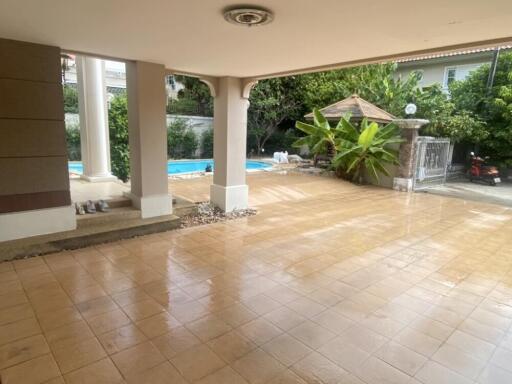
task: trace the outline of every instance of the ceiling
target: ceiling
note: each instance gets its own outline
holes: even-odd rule
[[[512,40],[512,2],[508,0],[426,0],[422,1],[390,0],[265,0],[254,2],[273,11],[276,19],[270,24],[260,27],[240,27],[228,23],[223,19],[222,9],[238,3],[225,0],[1,0],[0,5],[0,37],[59,46],[63,49],[123,59],[135,59],[164,64],[169,69],[206,75],[248,77],[295,71],[313,67],[357,61],[378,57],[398,55],[408,52],[496,39]]]

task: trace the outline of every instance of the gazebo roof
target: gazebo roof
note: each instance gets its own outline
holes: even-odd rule
[[[347,113],[350,113],[353,120],[361,120],[366,117],[368,120],[380,123],[387,123],[397,118],[396,117],[354,94],[352,96],[323,108],[319,111],[329,120],[337,120]],[[313,113],[306,114],[305,118],[309,120],[313,119]]]

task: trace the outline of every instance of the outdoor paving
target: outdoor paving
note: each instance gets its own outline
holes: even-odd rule
[[[249,176],[251,203],[258,207],[258,215],[234,221],[163,233],[89,248],[0,264],[0,372],[2,384],[21,383],[223,383],[316,383],[417,384],[512,383],[512,212],[509,208],[426,194],[406,194],[378,188],[354,186],[342,181],[312,176],[261,174]],[[208,190],[207,179],[192,182],[198,196]],[[186,190],[190,185],[175,183],[175,191]]]

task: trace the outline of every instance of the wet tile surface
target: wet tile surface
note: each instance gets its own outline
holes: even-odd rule
[[[3,383],[263,383],[314,383],[499,384],[512,382],[512,209],[425,194],[408,195],[378,188],[356,186],[334,179],[296,175],[257,174],[249,176],[251,204],[259,209],[256,216],[223,223],[168,232],[77,250],[0,264],[0,375]],[[207,197],[210,178],[169,182],[172,192],[203,200]]]

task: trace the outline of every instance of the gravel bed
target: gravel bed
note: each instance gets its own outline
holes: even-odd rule
[[[227,213],[224,212],[217,207],[207,202],[197,204],[197,213],[192,214],[181,217],[181,228],[185,228],[195,226],[219,222],[256,215],[257,211],[251,208],[237,210]]]

